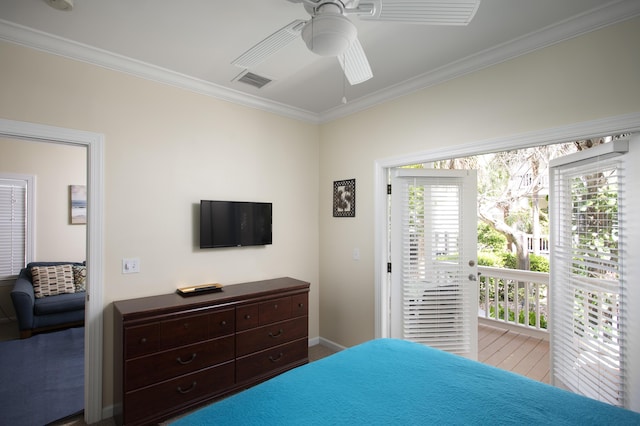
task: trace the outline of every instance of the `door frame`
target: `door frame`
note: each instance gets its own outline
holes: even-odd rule
[[[374,163],[374,259],[375,270],[374,274],[375,294],[374,302],[375,318],[375,338],[389,337],[389,282],[386,264],[389,260],[388,215],[388,206],[387,183],[390,169],[402,166],[509,150],[522,149],[543,145],[561,143],[590,138],[605,136],[615,133],[634,133],[640,131],[640,112],[582,122],[500,138],[482,140],[451,147],[447,147],[377,160]]]
[[[39,142],[63,144],[87,148],[87,242],[86,246],[87,276],[87,293],[85,315],[85,333],[84,354],[85,358],[84,377],[84,419],[89,424],[99,422],[103,417],[102,397],[103,389],[102,375],[103,371],[103,257],[104,237],[103,233],[104,189],[104,162],[103,155],[104,135],[96,133],[32,123],[4,119],[0,118],[0,137],[29,140]]]

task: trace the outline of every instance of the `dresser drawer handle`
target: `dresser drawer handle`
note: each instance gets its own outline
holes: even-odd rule
[[[176,358],[177,362],[183,365],[185,365],[191,363],[196,357],[196,353],[192,353],[191,358],[187,360],[182,361],[181,357],[178,357]]]
[[[274,307],[274,309],[278,309],[278,304],[275,304]]]
[[[178,385],[177,391],[182,394],[186,394],[194,390],[198,382],[194,381],[191,386],[187,389],[184,389],[184,390],[179,386]]]
[[[148,343],[147,342],[147,338],[145,337],[142,338],[138,341],[142,344]]]
[[[299,308],[303,308],[304,307],[304,303],[299,303],[298,306]]]
[[[251,315],[249,314],[247,314],[243,317],[246,319],[251,319]]]
[[[220,322],[221,327],[222,326],[226,326],[227,324],[226,320],[224,320]]]
[[[276,338],[282,335],[283,333],[283,329],[279,329],[279,331],[275,334],[271,332],[269,334],[270,337],[275,338]]]
[[[283,353],[281,351],[278,356],[279,357],[274,358],[273,356],[269,356],[269,360],[272,362],[276,362],[280,361],[283,357]]]

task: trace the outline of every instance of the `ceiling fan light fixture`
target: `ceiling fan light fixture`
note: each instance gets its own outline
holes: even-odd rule
[[[354,24],[347,18],[339,14],[328,13],[316,16],[306,24],[302,30],[302,37],[309,50],[321,56],[336,56],[340,55],[348,49],[356,38],[357,34],[357,30]]]
[[[72,10],[74,5],[73,0],[43,0],[50,6],[58,10],[66,11],[70,11]]]

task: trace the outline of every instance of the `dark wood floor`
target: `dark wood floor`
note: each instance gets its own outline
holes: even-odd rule
[[[541,382],[549,383],[549,342],[543,339],[528,336],[511,331],[479,324],[478,329],[478,360],[483,363],[520,374]]]

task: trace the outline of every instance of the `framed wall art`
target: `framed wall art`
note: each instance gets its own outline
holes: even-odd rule
[[[355,179],[334,181],[333,186],[333,217],[355,217],[356,201],[356,188]]]
[[[69,185],[70,201],[70,224],[87,224],[87,194],[85,185]]]

